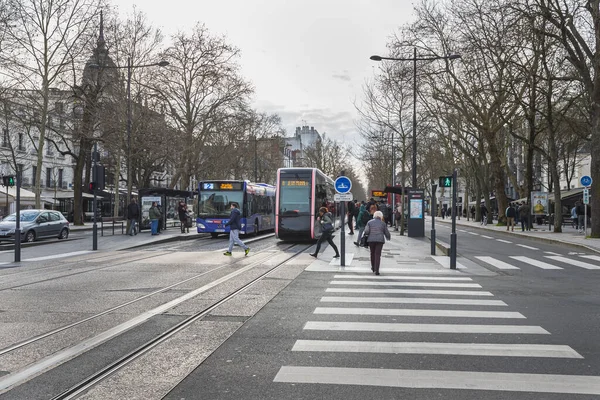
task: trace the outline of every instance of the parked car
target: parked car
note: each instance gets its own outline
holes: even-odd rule
[[[69,235],[69,223],[61,213],[57,211],[47,210],[33,210],[29,209],[20,211],[20,220],[21,240],[25,242],[32,242],[39,238],[46,237],[56,237],[59,239],[66,239]],[[16,212],[5,217],[0,223],[0,241],[14,240],[16,224]]]

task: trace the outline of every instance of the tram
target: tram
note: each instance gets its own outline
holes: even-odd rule
[[[273,230],[275,226],[275,187],[264,183],[252,183],[248,181],[241,181],[223,180],[221,181],[205,181],[199,182],[198,204],[196,224],[198,233],[209,233],[214,237],[229,232],[229,227],[224,225],[229,219],[232,203],[238,203],[241,214],[241,234],[257,234],[262,231]]]
[[[276,214],[275,234],[277,238],[287,241],[308,241],[320,237],[320,226],[315,224],[319,208],[325,206],[335,216],[336,210],[334,200],[335,189],[333,180],[321,171],[315,168],[280,168],[277,173]]]

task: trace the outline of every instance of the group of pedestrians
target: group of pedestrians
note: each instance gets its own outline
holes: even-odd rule
[[[370,250],[371,271],[379,276],[382,249],[386,239],[391,241],[391,236],[388,227],[388,220],[392,214],[390,211],[387,219],[380,207],[372,198],[368,203],[354,203],[348,206],[348,226],[350,230],[349,234],[354,235],[354,226],[358,229],[357,241],[353,242],[356,246],[360,246],[362,240],[367,243]],[[317,220],[321,228],[321,235],[317,242],[315,252],[310,255],[316,258],[323,242],[327,241],[335,253],[334,258],[340,258],[339,250],[333,241],[333,232],[335,231],[333,217],[326,207],[321,207],[318,214]],[[384,208],[389,210],[389,206],[383,204]],[[356,220],[354,225],[352,219]]]
[[[579,233],[583,232],[585,226],[585,222],[586,214],[589,219],[591,215],[589,214],[590,208],[581,201],[579,199],[571,210],[571,216],[574,228],[578,230]],[[586,209],[587,206],[587,211]]]

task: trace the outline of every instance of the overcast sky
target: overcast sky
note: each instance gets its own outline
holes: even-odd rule
[[[351,144],[356,136],[355,122],[357,118],[353,102],[362,98],[362,86],[366,79],[373,75],[376,63],[368,59],[371,54],[386,54],[386,43],[397,28],[411,18],[413,4],[405,0],[311,0],[298,1],[278,0],[231,0],[227,1],[203,0],[115,0],[121,14],[131,13],[133,5],[145,13],[152,24],[162,29],[166,36],[179,30],[189,32],[197,21],[204,22],[211,33],[226,36],[229,42],[241,50],[240,64],[243,76],[255,85],[254,107],[258,110],[280,114],[288,135],[293,135],[296,126],[306,125],[313,126],[320,132]]]

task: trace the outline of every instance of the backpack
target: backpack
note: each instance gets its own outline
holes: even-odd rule
[[[365,211],[362,216],[361,221],[365,226],[371,218],[370,219],[370,214],[366,211]]]

